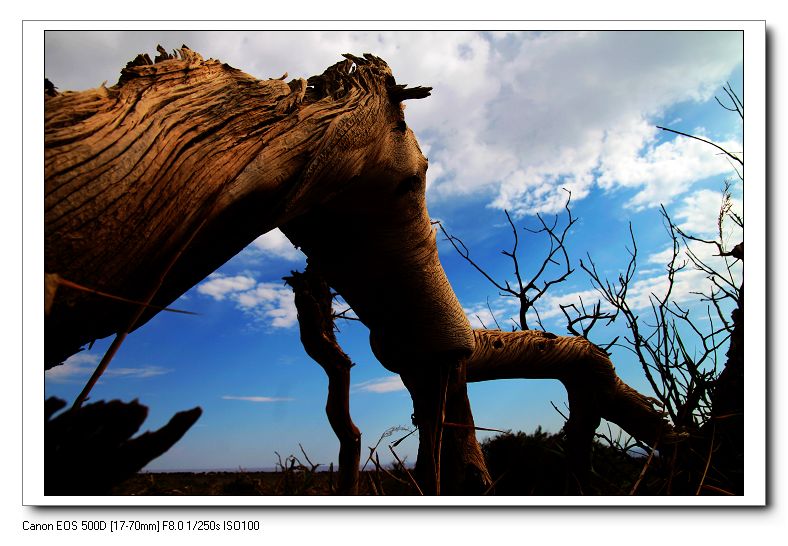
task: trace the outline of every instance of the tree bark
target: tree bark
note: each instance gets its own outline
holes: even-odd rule
[[[258,80],[217,60],[205,60],[185,46],[178,51],[179,59],[161,56],[156,63],[141,55],[123,70],[118,85],[85,91],[45,94],[45,271],[87,288],[134,301],[144,301],[159,282],[151,305],[165,307],[261,235],[291,218],[340,188],[318,185],[315,193],[304,171],[318,150],[332,157],[331,143],[342,141],[335,134],[339,119],[357,110],[360,93],[335,99],[321,96],[304,81]],[[89,342],[122,331],[137,307],[63,286],[52,299],[45,330],[46,369],[57,364]],[[134,326],[139,327],[157,313],[151,307]]]
[[[351,419],[349,405],[350,371],[353,364],[348,355],[344,352],[336,341],[332,311],[332,296],[328,284],[308,267],[304,273],[294,272],[284,280],[294,289],[301,339],[302,343],[308,355],[324,369],[329,381],[326,412],[330,424],[340,443],[338,477],[338,493],[342,495],[356,495],[358,491],[359,470],[361,443],[361,433]]]
[[[582,337],[560,337],[553,334],[532,330],[509,332],[489,330],[475,330],[476,348],[467,363],[466,377],[468,382],[518,378],[529,379],[556,379],[562,382],[568,393],[570,415],[566,427],[573,469],[581,478],[588,468],[591,443],[601,418],[615,423],[633,437],[648,445],[653,445],[659,440],[662,444],[680,441],[685,436],[674,430],[661,411],[656,408],[657,400],[638,393],[619,378],[612,363],[606,353]]]
[[[467,392],[466,362],[462,361],[459,365],[451,368],[448,383],[441,458],[441,490],[443,495],[483,495],[493,483],[477,438],[475,424]]]

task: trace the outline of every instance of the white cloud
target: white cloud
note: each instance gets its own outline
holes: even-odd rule
[[[564,293],[552,294],[548,293],[536,303],[541,319],[546,320],[554,317],[563,316],[560,305],[575,305],[579,310],[581,301],[586,309],[590,311],[595,303],[601,298],[600,294],[594,289],[590,289]],[[570,309],[570,316],[572,315]]]
[[[103,374],[110,377],[121,377],[142,379],[162,375],[170,372],[172,370],[157,366],[145,366],[137,368],[113,368],[110,366]]]
[[[230,277],[215,273],[208,276],[209,281],[204,282],[197,286],[198,293],[210,296],[219,301],[224,300],[227,296],[253,288],[256,284],[255,279],[244,275],[239,275]]]
[[[670,286],[666,268],[674,252],[671,245],[662,250],[646,256],[640,262],[653,266],[639,271],[639,275],[629,285],[627,293],[627,304],[635,312],[651,310],[653,297],[663,298]],[[685,266],[674,275],[670,300],[684,307],[701,301],[701,294],[709,294],[714,287],[706,272],[696,269],[683,248],[675,263],[676,267]],[[519,303],[515,298],[500,297],[490,301],[489,308],[485,301],[463,308],[473,328],[496,328],[493,315],[502,329],[507,330],[519,322]],[[547,320],[556,319],[558,324],[563,324],[561,306],[575,304],[579,310],[581,300],[589,312],[598,300],[604,313],[613,309],[595,288],[588,289],[562,293],[553,291],[546,294],[536,303],[539,315],[547,327]],[[688,249],[702,262],[725,276],[730,284],[736,287],[741,285],[743,272],[741,263],[731,258],[726,259],[718,256],[716,246],[690,240]],[[528,326],[536,327],[536,314],[531,309],[527,316]],[[617,279],[618,272],[612,272],[609,277],[611,281]]]
[[[604,152],[598,182],[603,189],[625,187],[641,190],[626,204],[636,209],[670,203],[675,197],[687,191],[693,182],[713,176],[730,174],[732,169],[727,159],[708,144],[681,136],[666,142],[654,144],[657,129],[649,126],[643,122],[638,129],[609,134],[604,141]],[[741,150],[741,144],[735,141],[719,142],[724,149]]]
[[[92,374],[99,362],[99,355],[88,353],[76,353],[70,357],[61,365],[50,369],[45,372],[46,379],[57,382],[67,382],[85,378]]]
[[[295,307],[293,291],[288,287],[273,283],[258,283],[254,289],[238,293],[234,296],[240,308],[262,320],[267,321],[273,328],[289,328],[295,325],[297,321],[297,311]]]
[[[284,402],[296,400],[294,398],[282,397],[251,396],[238,396],[224,395],[221,399],[227,400],[231,400],[244,401],[256,403],[265,403]]]
[[[480,303],[476,303],[468,307],[463,308],[467,318],[473,328],[497,329],[499,325],[502,330],[509,330],[513,324],[512,320],[518,320],[518,301],[514,298],[509,298],[499,297],[488,306],[487,302]]]
[[[433,160],[441,166],[442,178],[431,181],[431,196],[441,199],[477,193],[491,196],[491,206],[512,210],[517,216],[534,212],[557,212],[563,204],[561,187],[570,187],[576,200],[589,192],[596,174],[603,174],[605,187],[626,186],[641,190],[642,194],[631,203],[635,206],[650,206],[666,174],[677,180],[676,191],[698,178],[719,172],[727,166],[711,168],[708,162],[699,163],[697,148],[672,150],[670,146],[648,148],[654,137],[653,118],[678,101],[709,99],[741,58],[740,39],[733,33],[717,33],[581,32],[515,35],[480,53],[488,56],[477,64],[474,85],[483,79],[484,91],[474,96],[457,96],[452,115],[445,114],[421,139],[429,141]],[[468,85],[465,81],[453,80],[444,83],[451,87]],[[613,169],[623,160],[630,169],[625,171]],[[714,151],[707,146],[704,152],[714,160]]]
[[[304,254],[292,244],[280,230],[277,228],[259,237],[247,248],[246,252],[258,253],[265,257],[272,257],[294,262],[299,262],[305,259]]]
[[[61,383],[84,381],[94,372],[100,360],[101,356],[97,354],[83,352],[71,356],[61,365],[46,371],[46,380]],[[135,379],[144,379],[162,375],[170,372],[173,370],[157,366],[149,365],[137,367],[114,367],[110,365],[102,375],[105,377]]]
[[[487,307],[487,303],[478,303],[463,309],[473,328],[479,328],[484,327],[490,329],[496,329],[499,325],[502,330],[509,330],[519,325],[519,302],[516,298],[508,297],[499,297]],[[588,310],[600,297],[599,293],[593,289],[564,293],[546,294],[536,303],[536,307],[543,322],[556,317],[563,316],[560,306],[574,304],[579,307],[580,297]],[[526,317],[529,327],[533,328],[537,326],[537,318],[532,309]]]
[[[674,294],[681,298],[685,299],[689,297],[689,292],[708,292],[711,283],[706,278],[706,274],[696,269],[689,257],[687,251],[691,252],[695,257],[708,267],[725,276],[731,284],[737,287],[742,283],[743,268],[741,262],[729,257],[719,257],[717,246],[697,241],[689,241],[686,249],[682,248],[676,261],[676,265],[687,264],[685,268],[676,275],[677,285],[674,289]],[[646,258],[647,263],[662,265],[664,273],[673,253],[672,245],[663,250],[652,254]],[[738,239],[733,244],[742,240]],[[727,270],[730,264],[730,271]]]
[[[699,177],[721,172],[713,151],[684,143],[655,145],[655,120],[676,102],[709,100],[742,59],[741,35],[736,32],[699,31],[549,32],[404,32],[384,31],[330,32],[176,32],[90,33],[76,41],[73,33],[47,33],[48,77],[63,89],[70,87],[76,74],[86,78],[75,87],[93,87],[107,78],[113,84],[121,67],[139,51],[152,52],[156,42],[169,49],[185,43],[206,57],[218,58],[259,78],[277,77],[287,71],[290,78],[311,76],[340,60],[341,52],[373,53],[386,59],[399,83],[433,86],[432,98],[407,102],[407,119],[429,156],[428,184],[430,199],[452,199],[464,196],[486,199],[491,206],[511,209],[517,216],[537,212],[557,212],[564,204],[562,187],[570,188],[576,201],[592,190],[596,175],[605,189],[624,187],[638,192],[629,205],[643,208],[676,197]],[[263,251],[288,252],[276,234],[260,242]]]
[[[662,251],[647,256],[644,261],[648,264],[659,264],[661,268],[652,268],[642,271],[644,277],[630,282],[627,293],[627,302],[630,308],[637,312],[651,309],[653,296],[662,299],[670,286],[666,267],[671,258],[673,250],[671,245]],[[681,305],[687,305],[701,300],[700,294],[709,294],[713,286],[706,273],[695,268],[683,250],[676,261],[676,266],[687,265],[675,274],[670,300]],[[543,319],[560,314],[559,304],[578,303],[581,296],[587,309],[602,297],[595,289],[583,291],[546,297],[540,310]],[[714,246],[692,241],[689,248],[699,259],[719,272],[726,273],[726,265],[724,259],[714,255],[716,251]],[[738,287],[741,283],[742,275],[741,263],[734,264],[734,260],[728,258],[729,263],[733,264],[729,277],[733,285]],[[610,305],[603,301],[601,311],[611,310]],[[614,274],[611,279],[618,276]]]
[[[197,286],[197,292],[209,296],[218,301],[228,299],[236,304],[237,308],[256,320],[274,328],[289,328],[297,324],[297,312],[294,301],[294,295],[292,290],[281,283],[259,282],[246,275],[239,275],[230,277],[217,273],[209,276],[209,280]]]
[[[715,221],[719,214],[722,203],[722,195],[720,191],[700,190],[689,195],[682,199],[681,204],[677,206],[673,216],[678,223],[679,228],[686,233],[694,236],[705,237],[712,237],[718,234],[718,227]],[[723,222],[723,234],[727,244],[725,248],[729,248],[743,240],[742,230],[728,219]],[[741,199],[731,198],[732,211],[741,216],[743,205]]]
[[[666,267],[672,256],[673,250],[671,245],[662,251],[647,256],[643,262],[662,266],[641,271],[643,277],[630,282],[627,292],[627,304],[634,312],[642,312],[651,309],[653,298],[663,298],[670,286]],[[687,265],[675,274],[670,300],[685,307],[701,301],[699,294],[709,294],[713,286],[706,273],[695,268],[683,251],[676,260],[676,266]],[[601,311],[609,311],[613,309],[594,288],[565,294],[547,295],[539,304],[540,314],[543,320],[561,315],[560,306],[574,303],[579,306],[580,297],[589,310],[597,301],[602,300]],[[692,241],[689,248],[702,261],[721,273],[727,271],[724,259],[714,255],[716,251],[714,246]],[[741,284],[742,274],[741,263],[733,264],[734,260],[728,259],[732,265],[730,276],[732,284],[737,287]],[[617,278],[616,272],[610,278]]]
[[[666,294],[669,284],[669,280],[666,274],[639,280],[630,284],[627,295],[627,303],[633,310],[638,311],[650,308],[654,297],[661,299]],[[686,269],[677,273],[674,277],[674,284],[671,290],[671,301],[679,304],[683,304],[700,299],[696,293],[708,291],[709,283],[704,273],[694,269]]]
[[[389,376],[370,380],[353,385],[353,390],[359,392],[381,393],[385,393],[401,391],[406,389],[399,375],[392,375],[394,376]]]

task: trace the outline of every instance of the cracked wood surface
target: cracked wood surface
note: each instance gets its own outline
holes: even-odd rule
[[[168,55],[160,46],[155,62],[143,54],[123,68],[118,85],[79,92],[58,92],[52,82],[45,81],[45,271],[94,290],[142,302],[154,291],[153,305],[163,308],[261,235],[344,191],[367,157],[375,157],[376,117],[394,94],[401,93],[384,61],[372,56],[364,59],[351,56],[308,80],[257,79],[214,59],[207,60],[185,46]],[[85,344],[119,331],[134,313],[128,306],[63,288],[57,292],[47,315],[46,368],[58,364]],[[155,315],[155,311],[145,312],[137,327]],[[352,65],[359,65],[352,79],[347,74]]]

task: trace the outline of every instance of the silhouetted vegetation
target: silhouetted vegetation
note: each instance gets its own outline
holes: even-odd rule
[[[581,484],[572,472],[567,456],[566,437],[561,433],[556,434],[545,432],[539,426],[531,435],[523,432],[508,433],[489,438],[482,443],[482,449],[495,484],[490,494],[499,495],[617,495],[628,494],[637,480],[646,459],[629,455],[611,446],[595,441],[592,448],[592,468],[586,483]],[[645,489],[640,494],[647,493]]]
[[[637,239],[630,225],[629,262],[613,281],[600,274],[590,254],[578,263],[600,298],[590,305],[581,299],[575,304],[561,305],[568,333],[592,341],[609,355],[615,346],[630,353],[643,372],[655,401],[681,439],[664,434],[647,444],[637,439],[599,435],[610,449],[601,451],[599,442],[593,441],[591,457],[581,456],[593,465],[590,475],[577,477],[575,485],[565,480],[564,436],[547,435],[539,430],[532,435],[515,434],[499,437],[484,446],[497,494],[564,494],[568,492],[623,494],[631,481],[630,494],[696,495],[701,494],[737,495],[743,493],[744,384],[743,321],[744,298],[742,266],[744,257],[743,240],[730,240],[729,226],[743,230],[744,218],[732,209],[731,181],[725,180],[717,216],[707,220],[716,233],[713,239],[701,238],[676,224],[663,206],[660,210],[672,252],[665,266],[665,285],[648,294],[648,306],[641,308],[631,295],[638,264]],[[517,285],[493,278],[458,237],[442,230],[457,252],[497,290],[500,297],[515,297],[519,302],[519,320],[511,319],[515,330],[527,330],[527,314],[532,312],[539,329],[544,330],[536,304],[548,289],[565,281],[573,272],[565,238],[574,221],[567,199],[565,227],[559,229],[559,216],[550,223],[537,214],[540,229],[524,231],[548,237],[549,251],[530,276],[520,259],[523,246],[512,218],[506,213],[513,235],[512,249],[501,252],[511,260]],[[676,297],[678,276],[689,269],[701,272],[709,282],[706,291],[694,293],[695,301],[689,303]],[[633,446],[648,454],[637,477],[617,476],[619,490],[602,469],[629,466],[633,459],[627,454]],[[706,139],[660,126],[663,130],[703,142],[721,151],[728,159],[738,180],[743,183],[743,152],[731,152]],[[727,105],[717,98],[721,106],[743,118],[743,103],[731,87],[726,85]],[[603,327],[621,321],[628,331],[624,336],[604,339]],[[572,439],[570,426],[561,431]],[[712,258],[705,258],[703,249],[710,249]],[[575,443],[586,450],[587,444]]]

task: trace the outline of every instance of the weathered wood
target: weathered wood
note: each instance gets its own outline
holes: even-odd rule
[[[323,368],[328,378],[328,392],[326,406],[326,413],[330,424],[340,443],[337,493],[343,495],[356,495],[358,491],[359,469],[361,446],[361,433],[352,420],[350,413],[350,371],[353,365],[352,361],[339,345],[335,337],[332,304],[333,298],[328,284],[308,267],[303,273],[294,272],[284,280],[293,288],[298,316],[301,341],[308,355]]]
[[[304,160],[300,157],[314,146],[313,140],[325,131],[330,120],[320,118],[320,107],[301,118],[287,109],[276,109],[295,92],[284,81],[260,81],[215,60],[205,61],[185,47],[179,51],[180,59],[167,59],[154,64],[129,63],[116,86],[77,93],[65,93],[45,99],[45,270],[90,288],[134,300],[142,300],[163,272],[167,259],[180,251],[202,223],[203,229],[152,302],[163,307],[272,226],[280,214],[270,214],[270,209],[281,210],[283,189],[276,189],[276,180],[292,177]],[[56,364],[88,341],[114,333],[131,313],[130,307],[62,288],[47,324],[47,365]],[[246,184],[241,183],[241,173],[262,156],[278,158],[266,175]],[[258,205],[258,216],[232,220],[243,194],[250,196],[251,206]],[[296,105],[304,93],[296,93],[291,104]],[[70,338],[77,342],[63,347]],[[224,214],[226,222],[216,222]]]
[[[258,80],[217,60],[204,60],[185,47],[176,51],[178,58],[158,56],[156,64],[140,56],[123,70],[118,85],[76,93],[45,94],[45,271],[89,288],[132,300],[143,300],[163,275],[162,283],[151,304],[164,307],[258,237],[344,189],[353,177],[335,171],[334,160],[348,166],[374,151],[370,146],[378,136],[364,125],[375,125],[380,100],[388,101],[383,82],[382,91],[349,85],[342,75],[352,61],[345,61],[310,79],[310,89],[305,81]],[[62,288],[47,320],[46,367],[58,364],[84,344],[118,331],[133,313],[129,306]],[[168,258],[183,253],[165,275]],[[361,70],[357,79],[373,78]],[[138,326],[156,313],[147,312]]]
[[[567,430],[577,468],[587,466],[587,453],[601,417],[615,423],[633,437],[648,445],[653,445],[659,440],[662,446],[684,439],[684,435],[671,426],[655,399],[642,395],[619,378],[611,361],[606,353],[584,338],[563,336],[532,330],[509,332],[494,330],[474,330],[476,349],[467,362],[467,382],[475,382],[504,379],[556,379],[562,382],[568,393],[570,412]]]
[[[430,88],[407,89],[397,84],[387,64],[373,55],[351,56],[306,81],[258,80],[216,60],[205,60],[184,46],[172,55],[160,48],[154,61],[142,54],[126,66],[117,85],[76,93],[45,94],[45,272],[90,290],[71,290],[62,283],[54,295],[45,323],[45,367],[54,366],[92,340],[137,328],[266,231],[278,226],[302,250],[351,305],[379,342],[383,364],[392,369],[419,369],[412,355],[429,355],[422,365],[456,365],[473,347],[471,328],[441,266],[425,200],[427,162],[405,121],[402,100],[427,97]],[[444,397],[429,389],[417,389],[435,411],[429,418],[436,423],[442,418]],[[405,318],[419,324],[417,336],[407,330]],[[145,303],[138,318],[140,307],[115,298]],[[432,449],[440,457],[440,442]]]

